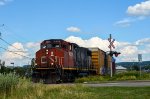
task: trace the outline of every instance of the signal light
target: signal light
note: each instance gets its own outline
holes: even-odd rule
[[[117,56],[122,53],[119,52],[113,51],[110,51],[109,55],[111,56],[115,55],[115,57],[119,57]]]
[[[119,52],[115,52],[114,51],[115,57],[119,57],[117,56],[122,53]]]

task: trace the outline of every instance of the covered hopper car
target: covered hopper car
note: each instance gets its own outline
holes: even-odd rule
[[[101,66],[99,65],[101,64],[96,65],[96,62],[93,61],[102,61],[101,65],[105,65],[105,67],[109,67],[107,63],[108,60],[106,56],[107,56],[105,52],[103,50],[102,54],[98,54],[96,57],[98,58],[93,60],[95,49],[94,51],[90,49],[82,47],[79,47],[77,44],[68,42],[60,39],[51,39],[49,40],[45,40],[41,43],[40,48],[41,49],[36,52],[35,64],[34,62],[33,69],[32,79],[34,82],[38,82],[42,80],[45,83],[50,83],[67,82],[74,81],[76,77],[86,76],[90,74],[96,75],[94,74],[100,74],[99,70]],[[101,58],[102,56],[102,60],[98,60]],[[33,59],[32,61],[34,61]]]

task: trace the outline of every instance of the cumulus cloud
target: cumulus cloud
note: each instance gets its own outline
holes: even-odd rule
[[[130,17],[126,18],[125,18],[114,23],[115,26],[126,27],[128,27],[133,23],[137,21],[141,21],[145,19],[146,19],[146,17],[150,15],[150,0],[147,1],[143,2],[142,2],[138,4],[132,5],[134,6],[129,6],[127,9],[126,13],[129,15],[132,15]]]
[[[140,40],[139,40],[135,42],[135,45],[139,46],[138,45],[150,44],[150,38],[145,38]]]
[[[29,42],[25,44],[25,48],[26,47],[29,49],[33,50],[35,52],[40,49],[40,43],[38,42]]]
[[[122,19],[124,20],[117,21],[114,25],[123,27],[127,27],[130,26],[133,21],[134,20],[128,19]]]
[[[149,58],[150,52],[150,38],[146,38],[144,39],[138,40],[134,42],[124,42],[116,41],[114,42],[115,48],[116,51],[121,52],[121,53],[117,59],[117,62],[132,61],[137,61],[137,56],[139,53],[142,54],[143,58],[143,61],[150,60],[150,56]],[[15,54],[6,51],[2,53],[2,60],[6,60],[6,64],[9,65],[10,65],[11,62],[14,62],[16,66],[17,64],[20,65],[27,64],[32,60],[25,57],[22,57],[24,56],[28,56],[32,58],[34,58],[35,52],[39,50],[40,48],[40,43],[38,42],[29,42],[25,44],[24,44],[17,42],[12,45],[16,47],[17,48],[11,47],[13,46],[8,46],[8,50],[12,51],[16,51]],[[82,47],[86,47],[89,48],[93,47],[97,47],[105,51],[109,51],[108,44],[109,46],[109,43],[107,39],[103,39],[99,37],[94,37],[87,39],[83,39],[80,37],[71,36],[64,39],[67,41],[75,43]],[[20,52],[16,49],[19,49],[26,52]],[[17,54],[21,54],[22,56],[19,55],[17,55]],[[140,45],[140,47],[138,46],[136,45]]]
[[[70,32],[80,32],[81,31],[80,28],[72,26],[70,28],[69,26],[66,30]]]
[[[98,37],[93,37],[87,40],[83,40],[82,38],[78,37],[71,36],[65,39],[65,40],[70,42],[78,44],[79,46],[91,48],[89,47],[97,47],[105,51],[108,51],[108,41],[106,40],[104,40]]]
[[[40,45],[39,47],[40,43],[36,42],[29,42],[25,44],[19,43],[20,42],[16,42],[11,45],[13,46],[8,46],[7,51],[4,51],[2,54],[1,59],[4,60],[5,60],[7,66],[10,66],[10,63],[13,62],[15,63],[15,67],[16,66],[24,65],[30,63],[32,57],[33,58],[35,57],[35,53],[38,49],[39,51]]]
[[[121,42],[115,41],[114,46],[115,44],[116,48],[115,50],[121,52],[120,56],[117,58],[118,60],[123,62],[126,61],[137,61],[137,57],[138,53],[144,54],[142,55],[145,56],[145,58],[142,60],[150,60],[150,57],[146,57],[148,55],[150,55],[150,51],[148,51],[150,47],[150,46],[148,46],[145,42],[149,41],[147,40],[140,40],[138,41],[143,41],[144,43],[142,44],[146,44],[144,49],[139,49],[138,46],[135,46],[135,42],[137,42],[137,41],[130,43],[132,42]],[[67,38],[64,40],[75,43],[83,47],[97,47],[105,51],[109,51],[108,47],[109,43],[108,40],[102,39],[98,37],[93,37],[89,39],[85,39],[85,40],[79,37],[77,37],[71,36]]]
[[[2,54],[2,58],[4,61],[5,59],[6,65],[8,65],[12,62],[19,63],[17,62],[22,61],[23,63],[24,59],[25,61],[28,56],[28,50],[25,48],[24,47],[22,43],[16,42],[11,45],[13,46],[8,46],[7,51],[4,51]]]
[[[150,15],[150,0],[148,0],[143,2],[142,2],[133,6],[129,6],[127,10],[127,12],[129,15],[140,16],[146,16]]]
[[[118,21],[113,25],[123,27],[128,27],[133,23],[137,21],[141,21],[145,19],[145,17],[144,16],[138,16],[140,17],[135,17],[131,18],[133,17],[126,18]]]
[[[7,4],[9,2],[14,1],[12,0],[0,0],[0,6]]]
[[[25,49],[21,43],[17,42],[15,43],[11,46],[8,47],[8,51],[3,54],[3,57],[6,59],[23,59],[23,56],[26,56],[28,54],[24,52],[28,50],[26,49]],[[19,50],[18,51],[18,49],[19,49]],[[10,51],[10,52],[9,53],[9,51]],[[14,52],[14,53],[13,54],[13,52]],[[15,55],[15,53],[16,53],[16,54]]]

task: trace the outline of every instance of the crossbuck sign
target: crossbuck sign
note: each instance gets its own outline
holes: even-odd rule
[[[113,44],[115,40],[114,38],[113,41],[110,33],[110,38],[108,38],[109,43],[110,43],[108,47],[110,50],[110,52],[112,48],[115,48],[114,44]]]

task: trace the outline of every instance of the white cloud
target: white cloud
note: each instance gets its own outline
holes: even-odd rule
[[[132,15],[130,17],[126,18],[123,19],[116,22],[115,23],[114,25],[117,26],[124,27],[128,27],[133,23],[138,21],[142,21],[142,20],[146,19],[146,17],[150,15],[150,0],[147,0],[147,1],[139,3],[140,4],[135,4],[134,6],[130,6],[128,7],[126,12],[127,12],[128,15]]]
[[[139,16],[141,17],[132,17],[134,18],[130,17],[126,18],[116,22],[114,25],[117,26],[124,27],[128,27],[133,23],[135,22],[144,20],[146,18],[143,16]]]
[[[117,51],[122,53],[117,58],[117,62],[122,61],[122,62],[127,61],[137,61],[137,54],[140,53],[141,53],[143,57],[143,61],[150,60],[150,42],[150,38],[146,38],[133,42],[123,42],[115,41],[114,43],[116,52]],[[109,43],[107,39],[103,39],[98,37],[93,37],[89,39],[83,39],[79,37],[71,36],[67,38],[64,40],[78,44],[79,46],[86,47],[97,47],[105,51],[109,51],[108,44],[109,46]],[[24,44],[17,42],[12,45],[16,47],[16,48],[9,46],[8,45],[8,50],[13,51],[17,51],[17,49],[19,49],[24,51],[26,52],[15,52],[17,53],[25,56],[29,56],[29,54],[31,54],[30,58],[34,58],[35,52],[39,50],[40,48],[40,43],[36,42],[29,42],[25,44]],[[5,52],[2,53],[2,60],[5,60],[7,65],[12,65],[9,63],[14,62],[15,64],[16,65],[20,65],[29,64],[27,63],[31,61],[31,59],[26,58],[22,56],[5,51]],[[140,47],[134,45],[141,45]]]
[[[15,67],[16,66],[24,65],[30,63],[32,57],[33,58],[35,57],[35,53],[38,49],[39,51],[40,45],[40,43],[29,42],[25,44],[19,43],[20,42],[16,42],[11,45],[13,46],[8,46],[7,50],[9,51],[4,51],[4,52],[0,54],[2,54],[1,59],[4,60],[5,60],[6,64],[6,65],[10,66],[11,64],[9,63],[13,62],[15,63]]]
[[[25,52],[28,50],[26,49],[25,49],[21,43],[15,42],[17,43],[12,44],[13,46],[14,47],[10,46],[9,46],[7,50],[9,50],[3,53],[3,58],[5,58],[6,60],[9,59],[7,60],[11,59],[9,60],[14,59],[23,59],[24,57],[22,56],[26,56],[29,54]],[[18,49],[19,49],[19,50],[18,51]],[[10,51],[10,52],[9,53],[9,51]],[[12,51],[12,52],[11,53],[11,51]]]
[[[10,65],[11,62],[13,62],[18,65],[21,65],[17,63],[21,62],[22,63],[27,60],[28,54],[29,56],[28,49],[24,48],[23,44],[19,43],[20,42],[16,42],[11,45],[13,46],[8,46],[7,51],[4,51],[2,54],[2,60],[5,60],[6,64],[6,65]]]
[[[35,53],[40,49],[40,43],[38,42],[29,42],[24,45],[29,51],[29,54],[33,56],[32,57],[33,59],[35,57]]]
[[[133,54],[137,54],[138,50],[139,49],[135,46],[127,46],[125,47],[120,49],[121,53],[122,51],[122,56],[132,55]]]
[[[12,0],[0,0],[0,6],[7,4],[9,2],[14,1]]]
[[[40,44],[40,43],[29,42],[25,45],[29,48],[37,47],[38,46],[39,48]]]
[[[65,39],[65,40],[70,42],[78,44],[79,46],[86,47],[98,47],[103,50],[106,51],[108,51],[108,41],[106,40],[104,40],[98,37],[93,37],[87,40],[83,40],[82,38],[78,37],[71,36]]]
[[[66,30],[70,32],[80,32],[81,31],[80,28],[72,26],[70,28],[69,26]]]
[[[128,19],[122,19],[124,20],[117,21],[114,25],[123,27],[127,27],[130,26],[133,21],[134,20]]]
[[[135,45],[139,46],[137,45],[143,45],[147,43],[148,44],[150,44],[150,38],[146,38],[139,40],[135,42]]]
[[[133,6],[129,6],[127,10],[127,12],[129,15],[138,16],[146,16],[150,15],[150,0],[148,0],[143,2],[142,2]]]
[[[121,42],[115,41],[114,46],[115,44],[116,48],[115,50],[121,52],[121,53],[117,59],[119,61],[137,61],[137,54],[140,53],[144,55],[142,56],[145,56],[143,60],[150,60],[150,57],[145,57],[149,55],[150,55],[150,51],[148,51],[150,47],[150,46],[149,46],[146,44],[144,49],[139,49],[138,46],[135,46],[135,42],[132,43],[128,42]],[[79,45],[83,47],[97,47],[105,51],[109,51],[108,46],[109,45],[108,40],[105,40],[98,37],[93,37],[89,39],[85,40],[81,39],[83,38],[71,36],[67,38],[66,37],[66,41],[73,42],[73,43],[77,43]],[[138,41],[142,41],[144,40],[140,40]],[[146,39],[145,41],[147,41]]]

